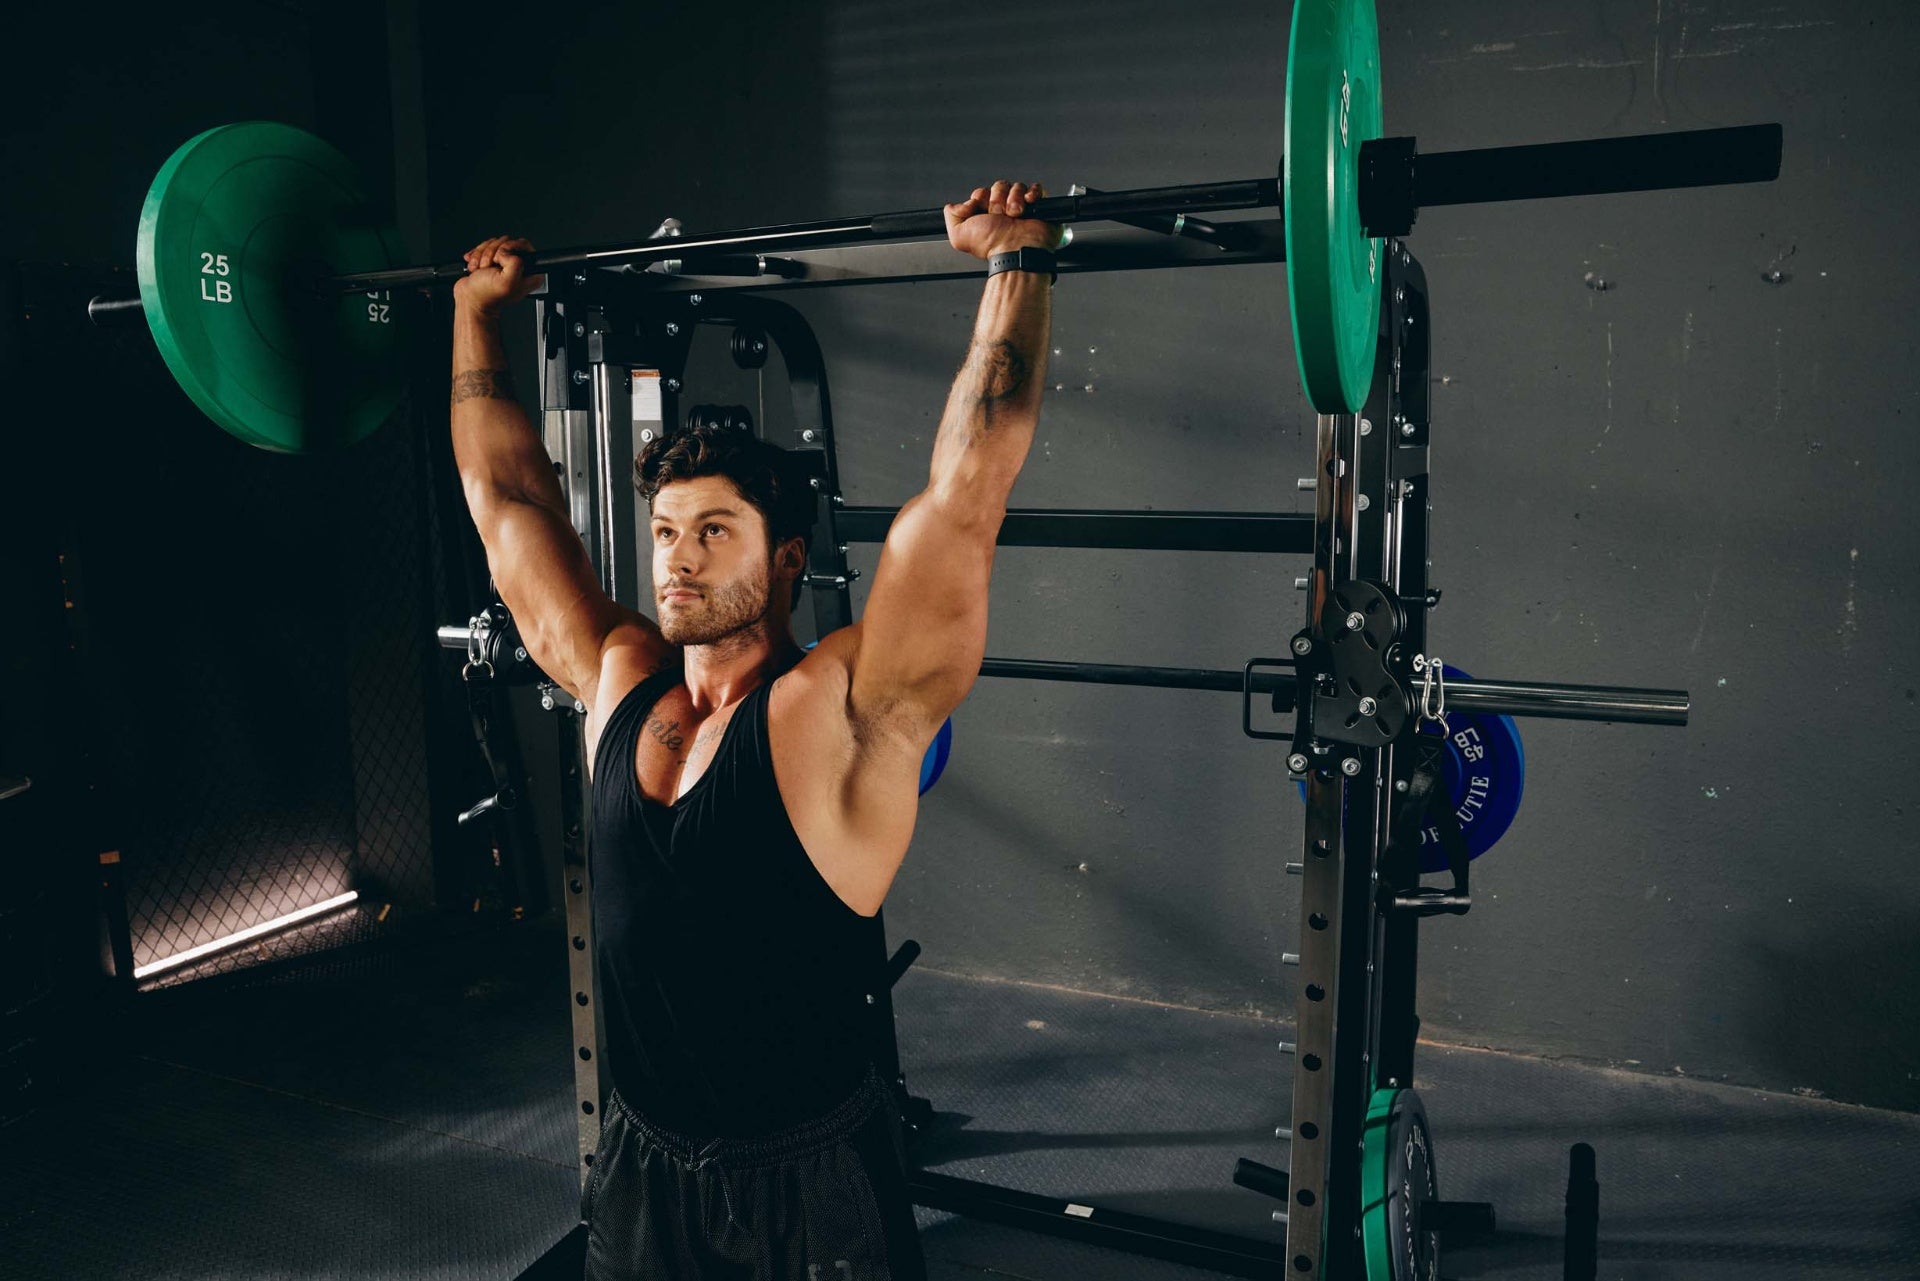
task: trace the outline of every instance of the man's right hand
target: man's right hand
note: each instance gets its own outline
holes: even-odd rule
[[[976,188],[967,200],[945,206],[943,213],[951,245],[986,261],[996,254],[1029,246],[1052,250],[1060,247],[1060,227],[1026,217],[1030,203],[1045,198],[1043,186],[1002,180],[989,187]]]
[[[527,239],[502,236],[483,241],[464,256],[469,275],[456,281],[453,291],[457,306],[487,317],[496,314],[501,308],[526,296],[543,282],[544,276],[524,277],[521,254],[533,252],[533,245]]]

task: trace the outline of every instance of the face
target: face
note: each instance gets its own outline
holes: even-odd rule
[[[655,495],[650,525],[653,548],[654,591],[661,634],[669,643],[681,646],[710,646],[735,635],[766,630],[773,578],[765,520],[728,479],[716,476],[669,483]]]

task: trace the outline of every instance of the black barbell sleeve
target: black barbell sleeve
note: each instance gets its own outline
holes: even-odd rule
[[[1413,159],[1413,201],[1416,208],[1772,181],[1779,175],[1783,142],[1781,125],[1764,124],[1719,129],[1415,155]]]

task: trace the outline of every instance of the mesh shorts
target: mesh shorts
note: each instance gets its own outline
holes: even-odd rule
[[[900,1125],[886,1088],[872,1072],[858,1091],[829,1114],[786,1131],[755,1139],[701,1141],[660,1129],[613,1092],[581,1204],[588,1231],[586,1279],[596,1281],[922,1281],[926,1275],[904,1173]]]

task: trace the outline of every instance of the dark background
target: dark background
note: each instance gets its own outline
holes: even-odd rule
[[[156,959],[356,885],[399,920],[468,909],[482,848],[449,819],[483,793],[453,671],[431,634],[482,603],[471,532],[445,482],[444,335],[424,334],[415,397],[396,423],[350,456],[325,462],[264,456],[222,436],[173,388],[143,332],[101,335],[69,320],[93,282],[129,284],[138,209],[152,174],[183,139],[231,119],[276,118],[323,134],[360,162],[418,258],[440,259],[501,230],[553,245],[640,236],[669,214],[695,229],[931,205],[996,175],[1114,188],[1272,173],[1279,147],[1288,7],[1125,3],[526,6],[218,3],[161,15],[54,8],[17,17],[0,142],[8,186],[0,217],[21,308],[10,308],[0,774],[35,774],[59,839],[5,851],[8,876],[54,875],[62,907],[90,918],[89,869],[102,849],[121,851],[136,960]],[[1520,819],[1475,872],[1475,912],[1428,927],[1419,1002],[1430,1038],[1913,1109],[1920,1106],[1920,887],[1912,871],[1915,680],[1899,636],[1914,634],[1913,284],[1897,239],[1915,195],[1919,15],[1893,0],[1545,0],[1535,3],[1385,1],[1380,10],[1387,127],[1435,150],[1780,120],[1788,143],[1776,185],[1426,212],[1411,237],[1434,301],[1435,650],[1480,677],[1687,688],[1695,710],[1686,730],[1523,721],[1530,771]],[[983,681],[957,717],[955,753],[887,906],[891,935],[921,940],[925,968],[1286,1019],[1297,906],[1279,865],[1298,847],[1300,814],[1276,746],[1243,739],[1229,695]],[[1281,267],[1068,279],[1058,289],[1050,398],[1014,506],[1292,511],[1314,421],[1296,383]],[[1006,549],[996,564],[990,654],[1228,668],[1277,649],[1301,618],[1294,563],[1252,556]],[[848,502],[896,506],[919,489],[978,286],[944,283],[797,296],[828,353]],[[691,400],[745,400],[763,391],[729,369]],[[529,310],[509,336],[532,391]],[[537,776],[551,736],[527,734]],[[769,428],[785,391],[766,374]]]

